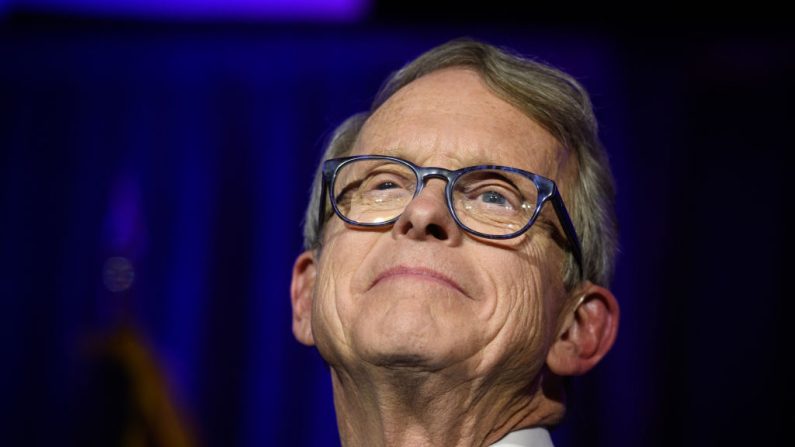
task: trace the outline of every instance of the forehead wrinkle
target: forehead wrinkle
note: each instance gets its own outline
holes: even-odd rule
[[[566,154],[553,139],[555,144],[552,148],[535,138],[529,138],[526,145],[514,141],[508,142],[498,131],[488,132],[475,139],[469,138],[456,132],[445,132],[437,128],[415,131],[404,126],[384,132],[378,122],[366,134],[363,130],[350,155],[367,154],[387,155],[405,159],[421,166],[432,165],[452,169],[478,165],[502,165],[514,167],[539,174],[554,180],[558,177],[567,160]],[[517,152],[522,155],[517,157]]]
[[[523,111],[494,94],[477,73],[468,69],[452,68],[433,72],[410,83],[396,92],[373,113],[363,127],[354,147],[354,153],[388,153],[422,165],[432,164],[451,169],[482,164],[496,164],[516,167],[554,179],[558,178],[565,161],[558,141]]]

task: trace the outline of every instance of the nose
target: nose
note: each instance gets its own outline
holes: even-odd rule
[[[447,207],[445,196],[445,181],[440,179],[430,179],[422,190],[407,206],[392,228],[393,236],[398,237],[405,237],[416,240],[439,240],[453,246],[461,242],[462,236],[462,231],[456,223]]]

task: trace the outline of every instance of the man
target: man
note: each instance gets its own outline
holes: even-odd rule
[[[564,414],[563,378],[588,372],[614,344],[620,312],[615,298],[606,287],[611,277],[616,242],[612,181],[587,94],[572,78],[554,69],[477,42],[459,39],[431,50],[397,72],[386,82],[369,113],[357,115],[342,124],[332,137],[317,176],[305,224],[305,251],[296,260],[291,288],[294,334],[301,343],[316,346],[330,366],[341,441],[345,446],[552,445],[546,428],[557,423]]]

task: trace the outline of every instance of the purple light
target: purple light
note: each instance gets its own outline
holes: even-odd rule
[[[370,6],[370,0],[166,0],[14,0],[6,0],[6,9],[19,9],[27,11],[132,17],[157,18],[254,20],[261,19],[294,20],[350,21],[364,18]]]

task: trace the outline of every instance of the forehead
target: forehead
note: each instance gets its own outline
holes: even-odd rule
[[[451,68],[433,72],[412,82],[398,91],[373,113],[362,129],[353,147],[352,154],[384,154],[398,156],[422,165],[433,165],[452,169],[479,164],[495,164],[518,167],[555,179],[559,177],[566,160],[568,151],[562,149],[555,138],[519,109],[498,97],[488,88],[480,76],[472,70],[461,68]]]

